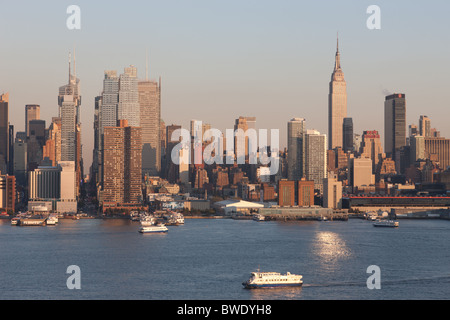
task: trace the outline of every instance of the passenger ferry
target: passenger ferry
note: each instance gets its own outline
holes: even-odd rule
[[[399,227],[399,222],[390,220],[384,221],[378,220],[373,224],[375,228],[376,227],[390,227],[394,228]]]
[[[20,219],[19,217],[15,217],[11,219],[11,225],[16,226],[17,226],[20,220]]]
[[[159,225],[143,226],[139,229],[140,234],[141,233],[166,233],[168,232],[168,228],[165,225],[161,224],[157,224]]]
[[[46,222],[47,225],[54,225],[58,224],[59,220],[57,215],[55,214],[50,215],[47,219]]]
[[[284,275],[274,272],[259,272],[259,269],[258,272],[252,272],[250,279],[242,283],[244,287],[248,289],[265,288],[293,287],[302,286],[303,283],[301,275],[295,275],[288,272]]]

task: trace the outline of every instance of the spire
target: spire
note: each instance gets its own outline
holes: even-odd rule
[[[341,69],[340,59],[339,44],[339,33],[337,36],[337,48],[336,52],[335,67],[335,71]]]
[[[73,65],[74,63],[74,78],[76,82],[76,60],[75,49],[75,45],[73,51],[74,49]]]
[[[69,76],[68,80],[69,80],[68,84],[72,83],[71,82],[71,53],[69,50]]]

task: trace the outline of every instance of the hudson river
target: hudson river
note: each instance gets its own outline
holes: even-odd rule
[[[257,222],[249,220],[213,219],[186,219],[183,226],[170,226],[167,234],[138,234],[139,223],[127,220],[60,220],[59,225],[43,227],[11,227],[9,220],[0,220],[0,299],[28,299],[147,300],[319,300],[446,299],[450,298],[450,220],[401,220],[399,229],[373,227],[370,221],[354,219],[344,222]],[[246,290],[242,285],[258,267],[261,271],[288,272],[303,275],[303,288]],[[380,268],[381,289],[368,289],[366,282],[370,275],[366,269],[373,264]],[[66,283],[71,274],[66,273],[68,266],[79,266],[81,289],[69,290]]]

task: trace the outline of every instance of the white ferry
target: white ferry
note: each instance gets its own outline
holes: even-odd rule
[[[265,216],[260,214],[256,214],[254,215],[253,216],[253,220],[256,221],[265,221]]]
[[[58,224],[59,220],[57,215],[51,214],[53,215],[51,215],[47,218],[46,223],[48,225],[54,225]]]
[[[141,216],[140,219],[141,226],[145,227],[152,226],[156,224],[156,221],[155,217],[151,216]]]
[[[399,222],[390,220],[383,221],[379,220],[373,224],[375,228],[376,227],[392,227],[394,228],[399,227]]]
[[[164,225],[162,224],[158,224],[160,225],[142,226],[139,230],[139,232],[142,233],[166,233],[168,232],[168,228]]]
[[[266,288],[289,287],[295,287],[302,286],[303,283],[301,275],[295,275],[288,272],[284,275],[274,272],[261,272],[252,272],[249,280],[242,283],[244,287],[248,289],[261,288]]]
[[[15,217],[11,219],[11,225],[16,226],[17,226],[20,220],[20,219],[21,218]]]

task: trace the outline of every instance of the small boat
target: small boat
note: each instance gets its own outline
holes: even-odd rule
[[[14,226],[18,225],[18,224],[20,220],[20,219],[21,218],[15,217],[11,219],[11,225]]]
[[[57,215],[51,215],[47,218],[46,223],[48,225],[54,225],[58,224],[59,220]]]
[[[265,216],[260,214],[256,214],[254,215],[253,216],[253,220],[256,221],[265,221]]]
[[[159,225],[146,226],[142,226],[139,230],[140,233],[166,233],[168,232],[168,228],[165,225],[161,224],[157,224]]]
[[[295,275],[288,272],[284,275],[274,272],[259,272],[259,270],[256,272],[252,272],[250,279],[242,283],[246,289],[268,288],[291,287],[297,287],[302,286],[303,283],[301,275]]]
[[[389,227],[394,228],[399,227],[399,222],[390,220],[381,221],[383,220],[378,220],[373,224],[375,228],[376,227]]]

